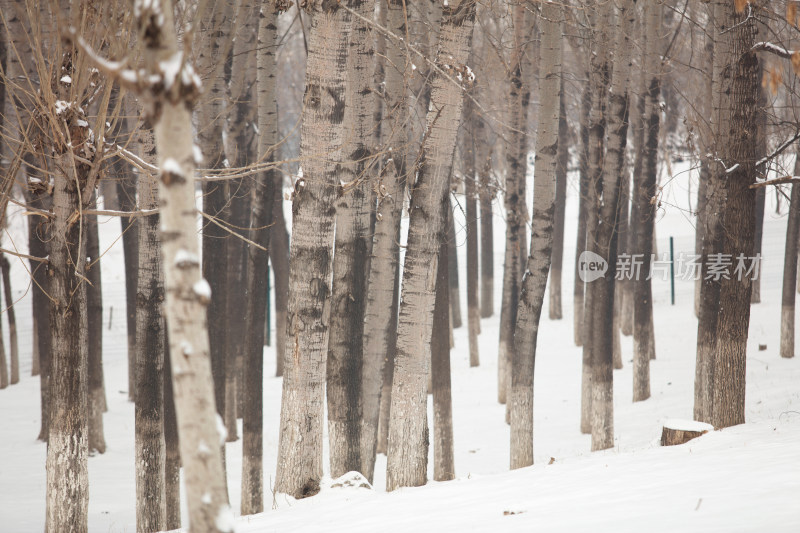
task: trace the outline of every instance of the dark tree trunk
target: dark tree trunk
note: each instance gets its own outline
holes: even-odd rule
[[[590,86],[587,81],[582,92],[580,118],[579,187],[579,214],[574,271],[573,304],[574,332],[574,342],[576,346],[581,347],[583,343],[585,286],[578,273],[580,256],[587,248],[587,239],[586,226],[589,207],[588,203],[590,190],[589,183],[588,163],[589,139],[589,117],[591,109],[591,97]]]
[[[559,116],[558,135],[559,141],[557,157],[555,203],[552,250],[550,271],[549,294],[549,319],[554,320],[563,319],[562,304],[562,284],[561,280],[562,274],[564,243],[564,233],[566,198],[567,172],[569,161],[569,146],[567,140],[569,131],[565,109],[565,92],[562,88],[559,98]]]
[[[91,215],[86,218],[88,264],[86,270],[86,275],[89,282],[86,289],[88,334],[88,398],[89,420],[89,452],[104,453],[106,448],[103,427],[103,415],[105,401],[102,354],[103,350],[102,337],[103,312],[99,236],[96,215]]]
[[[449,279],[450,295],[449,299],[450,313],[453,328],[458,328],[462,326],[462,321],[460,304],[459,281],[457,254],[457,240],[454,217],[450,215],[449,220],[447,233],[448,255],[451,259],[448,264],[449,272]]]
[[[285,350],[286,314],[288,295],[289,255],[289,237],[283,212],[283,175],[278,173],[275,178],[274,204],[272,209],[273,217],[273,224],[271,232],[269,253],[274,279],[275,325],[276,368],[275,376],[279,377],[283,375]]]
[[[453,439],[449,330],[448,326],[449,316],[449,271],[448,267],[449,251],[447,243],[440,244],[436,283],[436,291],[433,320],[433,334],[431,340],[431,345],[434,442],[434,480],[439,481],[455,479]],[[453,217],[449,209],[449,201],[442,206],[447,212],[445,216]]]
[[[172,383],[172,374],[168,340],[165,337],[164,346],[165,350],[164,359],[165,363],[163,376],[164,380],[163,388],[164,414],[165,465],[165,481],[164,485],[165,499],[165,528],[169,530],[181,528],[180,489],[180,472],[181,462],[180,458],[177,423]]]
[[[484,162],[480,160],[478,166],[480,185],[479,191],[480,217],[480,253],[481,287],[480,303],[481,307],[481,318],[487,318],[492,316],[494,312],[494,267],[493,226],[493,211],[492,207],[494,192],[490,187],[490,160]]]
[[[467,280],[467,292],[469,355],[471,367],[479,366],[479,355],[478,336],[480,332],[480,308],[478,298],[478,225],[477,212],[476,157],[477,144],[480,140],[475,138],[473,125],[477,121],[474,117],[474,108],[470,100],[465,105],[465,114],[464,123],[469,125],[463,137],[462,153],[464,169],[466,213]]]

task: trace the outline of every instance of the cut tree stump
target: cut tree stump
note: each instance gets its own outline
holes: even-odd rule
[[[666,421],[662,429],[661,446],[671,446],[683,444],[706,433],[714,430],[713,426],[709,424],[690,420],[680,420],[675,419]]]

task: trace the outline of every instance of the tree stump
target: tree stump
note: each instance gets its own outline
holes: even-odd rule
[[[671,446],[683,444],[710,431],[714,430],[713,426],[709,424],[690,420],[678,420],[675,419],[666,421],[662,429],[661,446]]]

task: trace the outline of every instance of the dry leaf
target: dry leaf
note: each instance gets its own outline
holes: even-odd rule
[[[799,2],[795,0],[791,0],[787,2],[786,13],[786,19],[788,23],[796,27],[800,27],[798,17],[798,6]]]
[[[792,67],[796,75],[800,75],[800,52],[794,51],[796,52],[792,52],[791,59],[791,61]]]
[[[777,94],[778,89],[783,80],[783,76],[781,67],[770,63],[765,69],[762,81],[762,87],[767,88],[773,96]]]
[[[741,13],[745,8],[749,2],[747,1],[749,0],[734,0],[736,12]]]

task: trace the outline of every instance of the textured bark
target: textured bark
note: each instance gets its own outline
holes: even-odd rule
[[[204,94],[197,108],[196,122],[203,126],[197,128],[199,146],[203,153],[205,166],[214,169],[222,168],[225,157],[222,141],[223,125],[223,106],[225,99],[225,79],[221,72],[227,52],[224,48],[231,31],[230,13],[225,10],[226,1],[210,4],[200,24],[203,34],[209,36],[198,49],[198,70],[204,81]],[[208,307],[208,328],[216,408],[221,415],[225,415],[226,350],[226,295],[225,285],[227,268],[225,258],[227,232],[215,224],[204,220],[202,232],[202,274],[209,284],[212,292],[211,301]],[[227,195],[225,182],[203,182],[203,212],[213,217],[224,217]]]
[[[768,122],[767,109],[769,105],[765,89],[759,89],[756,105],[757,110],[755,114],[756,124],[755,140],[756,146],[756,158],[760,160],[768,157],[768,135],[767,130]],[[767,188],[760,188],[755,191],[755,213],[754,244],[751,256],[761,258],[762,250],[766,194]],[[761,275],[751,280],[751,303],[761,303]],[[768,164],[756,166],[756,173],[763,179],[767,179]],[[765,35],[768,30],[765,24],[759,23],[756,30],[757,34]],[[763,80],[765,73],[763,62],[759,62],[759,78]]]
[[[404,266],[399,318],[388,444],[387,473],[387,490],[425,484],[427,479],[428,436],[426,383],[429,364],[425,356],[431,337],[439,246],[447,232],[441,206],[448,192],[453,156],[463,103],[462,89],[450,77],[458,71],[465,75],[465,64],[468,58],[475,15],[475,1],[463,0],[443,7],[443,11],[436,65],[441,69],[434,71],[431,82],[431,103],[427,117],[427,133],[424,141],[417,178],[412,191],[408,240]]]
[[[433,315],[433,328],[431,340],[431,354],[433,407],[434,457],[434,480],[439,481],[453,480],[455,477],[450,366],[450,347],[448,322],[449,318],[449,270],[448,266],[449,254],[448,245],[443,242],[439,248],[439,261],[437,269],[435,301]],[[442,210],[447,210],[444,216],[451,216],[449,201],[442,204]]]
[[[598,5],[593,16],[593,36],[595,53],[592,57],[589,76],[591,107],[588,126],[587,179],[586,250],[597,252],[600,203],[602,192],[602,173],[606,124],[606,114],[605,105],[610,75],[609,24],[611,9],[609,4]],[[598,285],[586,283],[584,299],[584,311],[582,337],[581,433],[592,433],[593,368],[594,332],[592,312],[594,305],[594,296],[598,289]]]
[[[196,225],[194,162],[191,108],[197,92],[187,64],[161,94],[151,90],[153,118],[160,176],[159,190],[161,242],[165,287],[165,316],[167,324],[174,396],[178,426],[181,461],[183,466],[190,530],[214,532],[227,529],[226,524],[233,516],[228,504],[222,457],[218,417],[215,411],[214,396],[205,309],[209,302],[208,285],[201,276]],[[137,2],[137,23],[140,34],[145,36],[145,68],[148,75],[164,75],[159,69],[160,62],[171,61],[179,53],[170,0],[150,3]]]
[[[11,288],[10,271],[10,264],[8,260],[4,255],[0,255],[0,269],[2,269],[4,295],[6,303],[6,311],[9,325],[10,357],[10,384],[15,384],[19,382],[19,362],[18,339],[16,327],[16,321],[13,296]]]
[[[625,0],[620,6],[613,31],[616,36],[613,69],[613,78],[608,102],[606,152],[602,169],[603,193],[594,250],[611,265],[616,265],[619,226],[620,194],[628,128],[628,92],[632,43],[630,41],[635,15],[635,4],[633,0]],[[614,446],[613,401],[614,334],[619,332],[615,320],[615,268],[609,268],[604,277],[591,283],[594,290],[591,313],[592,335],[592,450],[608,449]],[[659,6],[654,1],[647,6]]]
[[[96,215],[86,217],[87,246],[86,251],[88,257],[87,261],[86,274],[89,284],[86,288],[87,305],[88,343],[88,402],[89,452],[105,453],[106,446],[103,429],[103,417],[105,402],[102,353],[103,349],[102,338],[103,313],[99,237]]]
[[[283,375],[283,368],[285,357],[286,314],[288,297],[289,257],[289,237],[283,211],[283,175],[279,173],[275,176],[275,183],[274,204],[272,209],[273,219],[270,241],[269,260],[272,267],[274,282],[275,327],[276,367],[275,375],[279,377]]]
[[[363,411],[361,435],[361,471],[372,483],[376,451],[385,453],[388,434],[388,421],[393,373],[393,360],[396,343],[396,327],[398,307],[399,249],[401,218],[406,181],[406,153],[404,145],[408,115],[407,85],[405,79],[411,72],[411,63],[400,43],[389,41],[387,45],[387,58],[385,72],[385,123],[381,129],[383,144],[393,150],[384,158],[381,175],[376,188],[379,192],[370,263],[369,284],[364,315],[364,329],[361,403]],[[401,35],[405,27],[405,13],[403,0],[394,0],[380,7],[387,10],[387,23],[390,30]]]
[[[635,199],[638,203],[635,222],[635,244],[634,253],[643,254],[640,275],[633,280],[634,288],[634,324],[633,401],[641,401],[650,397],[649,362],[655,352],[652,316],[652,285],[649,275],[651,268],[651,256],[653,252],[653,237],[656,206],[652,201],[656,194],[659,126],[661,113],[660,106],[660,43],[657,39],[658,29],[661,25],[661,7],[659,3],[647,4],[644,34],[646,39],[643,71],[646,78],[645,109],[643,119],[645,140],[642,155],[642,167],[640,175],[634,178]]]
[[[486,161],[479,160],[478,168],[480,185],[479,192],[480,224],[480,252],[481,286],[480,302],[481,308],[481,318],[490,318],[494,313],[494,254],[493,231],[493,205],[494,193],[490,186],[490,162],[488,157]],[[483,121],[479,119],[478,122],[483,125]],[[485,140],[484,136],[478,137]],[[484,131],[485,126],[481,126]]]
[[[242,417],[243,406],[242,395],[244,348],[247,337],[255,332],[246,329],[244,320],[238,315],[246,306],[247,275],[245,242],[235,235],[248,236],[247,229],[250,225],[250,203],[252,180],[248,178],[238,178],[228,182],[228,221],[234,234],[226,238],[226,352],[226,381],[225,420],[229,443],[238,439],[237,419]],[[244,168],[255,160],[256,105],[255,100],[258,3],[254,0],[234,0],[237,7],[232,49],[231,68],[227,109],[228,113],[226,155],[232,166]]]
[[[468,337],[470,366],[475,367],[480,364],[478,337],[480,330],[480,308],[478,298],[478,218],[477,211],[476,156],[478,140],[475,135],[474,124],[478,121],[472,100],[465,102],[464,122],[467,126],[462,136],[462,146],[461,155],[463,159],[466,213],[467,296]]]
[[[347,66],[347,89],[345,99],[344,140],[339,178],[342,185],[336,208],[336,229],[331,302],[330,333],[327,357],[327,397],[331,476],[335,478],[361,468],[362,388],[363,344],[365,305],[369,267],[368,260],[371,244],[371,190],[373,174],[371,144],[374,127],[374,110],[376,103],[372,90],[374,70],[374,47],[369,25],[361,17],[355,17],[350,38]],[[356,0],[351,3],[355,12],[366,18],[371,18],[375,8],[374,1]]]
[[[165,339],[164,374],[163,372],[164,416],[165,460],[165,528],[171,530],[180,528],[181,524],[180,493],[180,468],[181,464],[178,437],[178,431],[172,381],[171,363],[168,344]]]
[[[716,6],[718,28],[726,31],[720,35],[719,53],[714,56],[723,62],[725,75],[721,80],[721,89],[730,95],[729,108],[719,110],[730,113],[730,138],[721,151],[729,170],[725,171],[728,188],[725,204],[723,226],[724,230],[723,253],[735,258],[751,256],[754,247],[755,219],[755,191],[749,188],[756,175],[755,162],[758,158],[758,147],[748,129],[758,121],[758,102],[760,93],[759,62],[752,49],[757,35],[756,21],[745,13],[734,13],[734,6],[720,0]],[[743,275],[741,279],[732,274],[729,279],[721,279],[716,336],[717,340],[713,374],[713,397],[710,423],[719,429],[745,422],[745,396],[746,352],[750,313],[752,274]]]
[[[346,83],[347,44],[351,26],[349,14],[333,5],[316,1],[307,7],[313,11],[307,58],[303,119],[301,131],[301,156],[304,160],[303,177],[295,182],[290,265],[303,265],[290,270],[285,361],[282,398],[279,452],[275,491],[300,498],[317,494],[322,473],[322,443],[326,355],[330,309],[330,293],[331,263],[334,240],[334,215],[339,183],[338,172],[341,159]]]
[[[50,324],[51,340],[50,419],[47,452],[47,498],[46,531],[55,533],[65,531],[86,532],[88,527],[88,419],[87,396],[88,355],[87,346],[86,286],[83,282],[86,252],[86,230],[82,219],[72,220],[72,215],[82,208],[76,183],[85,185],[87,166],[73,162],[73,153],[63,151],[54,156],[54,166],[59,170],[54,177],[53,208],[53,227],[48,268],[50,279]],[[77,120],[83,118],[75,113],[69,118],[71,126],[76,128]]]
[[[463,323],[461,313],[459,283],[457,256],[457,240],[454,217],[449,217],[447,233],[448,255],[452,260],[448,263],[450,295],[449,297],[450,313],[450,318],[452,328],[460,328]]]
[[[514,42],[513,46],[509,85],[509,113],[511,125],[510,139],[506,151],[507,170],[504,197],[506,216],[506,234],[502,297],[500,317],[500,333],[498,355],[498,402],[505,404],[510,386],[509,378],[514,349],[513,334],[517,319],[518,300],[522,266],[519,259],[521,255],[520,230],[526,215],[524,194],[520,195],[520,190],[524,185],[527,163],[528,138],[526,134],[530,88],[524,80],[527,73],[523,72],[523,58],[530,24],[529,15],[522,1],[513,5]]]
[[[559,115],[558,136],[559,140],[557,157],[556,178],[555,206],[549,289],[549,319],[554,320],[559,320],[563,318],[562,305],[562,284],[561,280],[562,274],[564,243],[564,233],[566,198],[567,172],[569,161],[569,146],[567,140],[569,133],[565,108],[565,92],[562,87],[559,98]]]
[[[780,354],[784,358],[793,358],[795,353],[795,307],[797,279],[796,273],[798,262],[798,238],[800,238],[800,185],[796,184],[792,185],[786,236],[782,292]],[[800,156],[795,160],[794,175],[798,175],[800,171]]]
[[[138,261],[136,323],[136,400],[135,409],[137,520],[137,532],[159,531],[166,528],[166,470],[164,388],[164,365],[166,338],[166,326],[161,310],[164,300],[164,282],[159,233],[159,215],[140,218],[138,222]],[[155,176],[140,174],[138,184],[140,209],[152,209],[158,207],[158,184]],[[139,142],[142,158],[151,163],[157,163],[152,129],[144,125],[139,130]]]
[[[246,318],[246,329],[248,333],[245,344],[243,383],[245,402],[243,412],[243,446],[241,515],[263,512],[263,362],[264,328],[259,326],[264,323],[268,302],[268,252],[271,234],[270,223],[273,218],[274,199],[278,170],[274,169],[266,172],[256,180],[253,190],[252,207],[251,238],[266,250],[252,246],[248,247]],[[258,89],[258,160],[265,162],[275,161],[275,146],[278,140],[277,119],[275,47],[278,9],[274,2],[264,2],[259,13],[257,75]]]
[[[158,234],[159,217],[156,215],[139,219],[139,271],[136,304],[136,528],[139,532],[159,531],[166,528],[165,456],[164,415],[164,367],[165,323],[160,311],[164,301],[164,283],[161,260],[161,241]],[[142,209],[151,209],[158,205],[158,184],[155,177],[141,174],[139,178],[139,204]],[[141,136],[147,138],[142,145],[145,160],[154,160],[152,133],[144,131]]]
[[[2,339],[2,324],[0,321],[0,389],[6,389],[9,385],[9,371],[8,364],[5,347],[4,343]],[[1,260],[5,260],[4,255]]]
[[[562,12],[557,5],[551,2],[542,3],[540,23],[542,37],[539,49],[539,89],[540,99],[536,140],[534,180],[534,194],[531,245],[519,298],[519,307],[514,338],[516,344],[512,359],[510,464],[512,469],[533,465],[533,382],[539,323],[551,259],[555,205],[560,96],[561,90],[562,41],[561,28]]]
[[[581,347],[583,342],[585,291],[585,284],[580,278],[578,271],[580,254],[587,249],[586,223],[589,209],[589,182],[588,163],[589,141],[589,118],[592,104],[591,95],[591,87],[588,81],[584,84],[581,99],[580,124],[579,181],[579,215],[575,258],[573,296],[574,342],[576,346]],[[584,379],[587,369],[583,367]],[[587,388],[582,387],[582,394]]]

